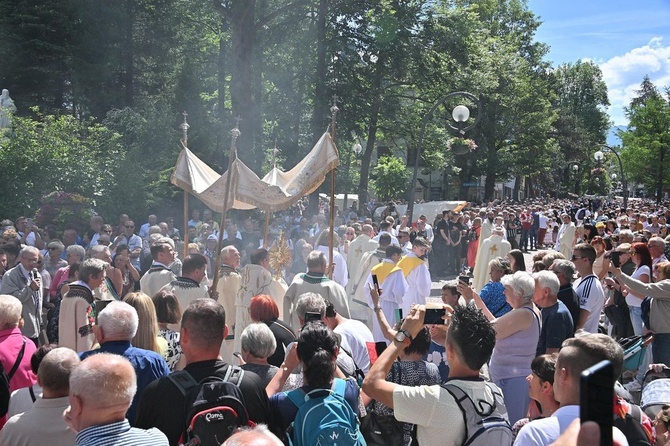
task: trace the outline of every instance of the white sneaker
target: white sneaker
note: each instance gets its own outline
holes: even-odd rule
[[[634,380],[624,385],[625,389],[630,392],[640,392],[642,387],[640,382],[636,380]]]

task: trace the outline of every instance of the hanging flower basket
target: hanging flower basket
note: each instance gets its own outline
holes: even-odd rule
[[[462,155],[474,151],[477,147],[476,143],[471,139],[461,138],[455,137],[457,138],[451,138],[447,143],[447,148],[451,150],[455,155]]]
[[[591,170],[591,174],[594,176],[599,176],[603,175],[606,171],[604,168],[600,167],[599,167]]]

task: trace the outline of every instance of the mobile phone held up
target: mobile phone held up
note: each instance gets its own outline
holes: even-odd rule
[[[581,373],[580,380],[580,417],[581,423],[588,421],[595,421],[600,427],[600,446],[612,445],[613,408],[614,388],[613,365],[609,360],[604,360],[585,370]]]
[[[424,324],[428,325],[443,324],[446,322],[443,318],[446,313],[446,309],[442,308],[439,309],[435,308],[426,308],[424,319]]]
[[[620,252],[616,251],[611,251],[610,254],[610,259],[613,265],[614,266],[618,268],[620,267]]]
[[[320,313],[312,312],[306,312],[305,315],[304,319],[304,323],[305,325],[310,322],[317,322],[322,320],[321,315]]]

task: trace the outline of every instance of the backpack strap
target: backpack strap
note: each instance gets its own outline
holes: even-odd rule
[[[642,424],[643,420],[642,419],[642,415],[641,410],[639,406],[631,403],[632,404],[629,404],[631,408],[631,410],[630,414],[632,418]]]
[[[7,376],[8,381],[10,381],[13,377],[17,371],[23,358],[25,352],[26,340],[24,336],[23,341],[23,343],[16,360]]]
[[[28,388],[30,395],[31,398],[34,404],[36,401],[36,396],[34,392],[33,386],[28,387]]]
[[[469,438],[468,425],[467,421],[467,417],[465,409],[462,404],[462,400],[469,400],[469,398],[465,392],[461,388],[450,383],[445,383],[440,386],[445,389],[454,399],[458,406],[461,412],[464,427],[465,431],[465,439]]]
[[[168,375],[168,379],[178,388],[184,397],[190,389],[198,385],[198,383],[192,376],[189,372],[185,370],[180,370],[172,373]]]
[[[291,391],[287,393],[287,396],[292,403],[299,409],[305,402],[305,392],[300,388]]]
[[[223,379],[225,382],[229,382],[236,385],[239,388],[244,375],[244,370],[238,366],[230,364],[225,374]]]
[[[346,389],[347,381],[342,379],[336,378],[334,380],[333,391],[344,398]]]

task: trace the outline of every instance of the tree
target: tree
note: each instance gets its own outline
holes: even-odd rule
[[[401,198],[405,194],[409,184],[409,172],[402,160],[394,156],[384,156],[379,159],[377,164],[374,168],[373,176],[374,174],[373,187],[378,197],[383,201]]]
[[[670,155],[670,90],[666,90],[665,97],[660,94],[658,90],[646,76],[637,95],[626,110],[629,123],[627,130],[619,133],[623,143],[622,159],[625,163],[625,168],[632,180],[643,183],[649,190],[654,190],[657,201],[662,200],[665,187],[670,183],[670,170],[666,168]]]

